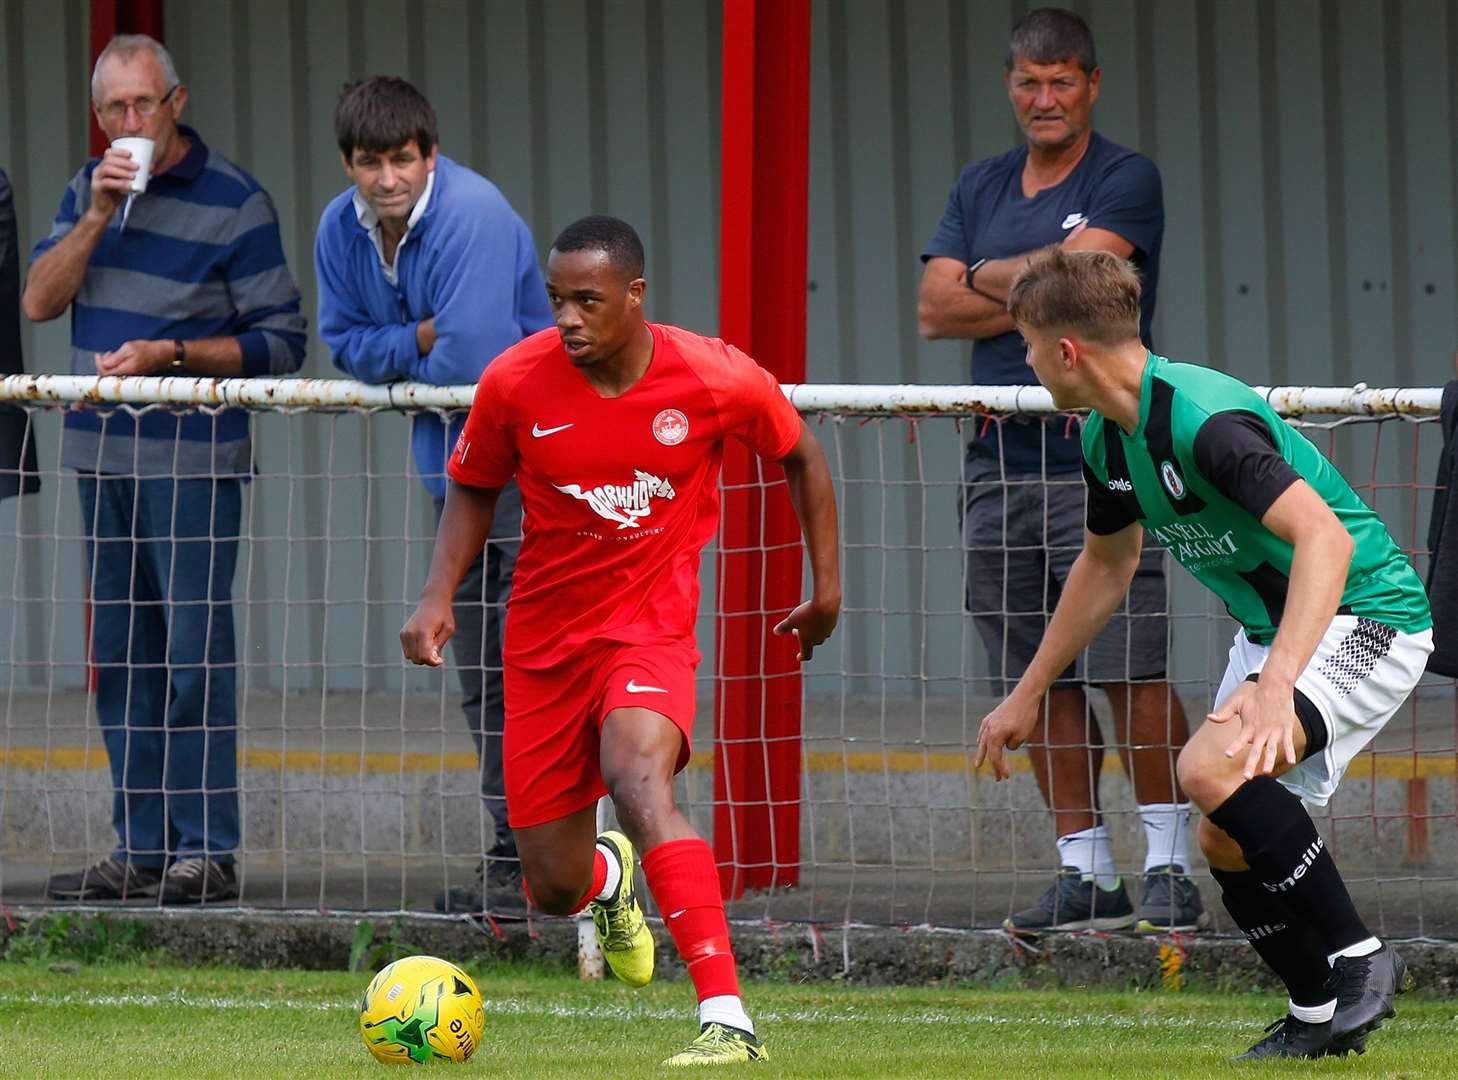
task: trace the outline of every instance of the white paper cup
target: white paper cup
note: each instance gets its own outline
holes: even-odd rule
[[[130,153],[132,161],[138,165],[138,170],[130,183],[130,191],[137,193],[145,192],[148,184],[155,147],[155,141],[146,137],[121,137],[113,141],[112,146],[126,150]]]

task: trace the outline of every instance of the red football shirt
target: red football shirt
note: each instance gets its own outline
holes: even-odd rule
[[[655,342],[652,362],[640,381],[618,398],[603,398],[570,362],[553,327],[524,339],[493,360],[482,375],[470,414],[447,467],[452,480],[468,486],[499,487],[516,475],[523,500],[523,538],[509,603],[504,652],[514,666],[537,669],[561,664],[598,640],[640,644],[692,642],[697,605],[700,550],[717,532],[723,440],[733,435],[765,459],[779,460],[797,444],[802,422],[773,375],[731,345],[672,326],[649,324]]]

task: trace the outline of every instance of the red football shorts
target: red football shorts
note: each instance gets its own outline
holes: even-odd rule
[[[600,770],[600,737],[604,720],[615,708],[645,708],[669,718],[684,736],[674,772],[682,770],[689,758],[695,703],[696,649],[689,646],[608,644],[570,663],[539,671],[517,668],[506,658],[504,674],[505,716],[503,739],[503,765],[509,824],[518,829],[553,821],[594,804],[607,791]]]

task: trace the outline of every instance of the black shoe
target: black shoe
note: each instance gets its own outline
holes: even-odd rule
[[[200,856],[180,858],[169,867],[164,875],[159,896],[161,904],[213,903],[237,898],[238,892],[234,867],[231,863],[225,864]]]
[[[1384,942],[1379,950],[1362,957],[1338,957],[1334,964],[1331,985],[1336,992],[1337,1005],[1333,1023],[1333,1038],[1351,1049],[1362,1049],[1367,1034],[1381,1026],[1383,1021],[1395,1015],[1394,997],[1412,987],[1413,981],[1405,963],[1390,944]]]
[[[456,885],[448,887],[437,894],[434,901],[435,911],[446,913],[461,913],[479,916],[488,913],[496,917],[512,919],[526,918],[527,906],[519,859],[513,852],[509,854],[489,854],[477,870],[478,880],[472,885]]]
[[[120,900],[150,897],[156,895],[163,873],[160,868],[140,866],[112,855],[94,866],[78,871],[53,875],[46,881],[47,898],[80,901]]]
[[[1097,887],[1093,880],[1084,880],[1077,867],[1063,866],[1058,872],[1052,884],[1035,905],[1015,913],[1004,921],[1004,929],[1016,933],[1034,933],[1045,930],[1077,930],[1084,929],[1111,930],[1127,928],[1135,922],[1135,912],[1121,879],[1112,891]]]
[[[1272,1058],[1319,1058],[1331,1053],[1344,1056],[1346,1050],[1333,1047],[1332,1021],[1308,1023],[1288,1014],[1265,1028],[1269,1034],[1246,1052],[1231,1059],[1236,1061]]]
[[[1136,930],[1147,933],[1193,932],[1203,927],[1207,921],[1198,887],[1179,864],[1171,864],[1146,870],[1144,891],[1137,914]]]

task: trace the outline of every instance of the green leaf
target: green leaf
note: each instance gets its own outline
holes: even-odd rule
[[[350,952],[348,970],[353,971],[359,971],[363,969],[364,962],[370,953],[370,947],[374,941],[375,931],[373,923],[368,920],[363,920],[355,926]]]

